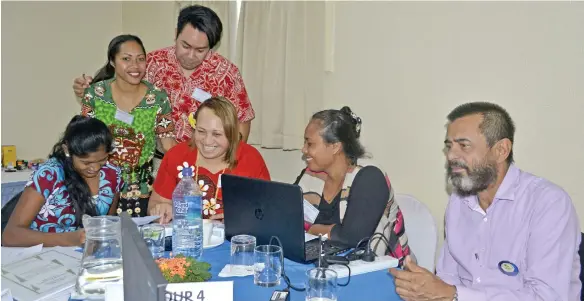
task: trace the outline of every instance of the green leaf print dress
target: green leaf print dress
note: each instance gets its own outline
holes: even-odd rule
[[[112,98],[111,85],[114,79],[109,79],[92,84],[86,89],[83,97],[81,114],[101,120],[110,128],[114,138],[114,147],[109,161],[121,168],[124,181],[124,186],[121,193],[117,211],[119,213],[126,211],[132,216],[145,216],[147,212],[148,200],[151,193],[153,180],[151,175],[152,167],[152,159],[154,154],[157,138],[174,137],[174,124],[172,120],[170,103],[166,92],[145,81],[141,82],[147,85],[148,90],[145,96],[137,106],[129,112],[120,112]],[[131,118],[116,118],[116,113],[127,116],[131,114]]]

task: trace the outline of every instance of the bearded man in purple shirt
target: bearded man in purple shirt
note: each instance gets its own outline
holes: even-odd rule
[[[515,127],[511,118],[505,110],[496,104],[481,102],[462,104],[448,115],[448,127],[445,142],[449,180],[454,189],[446,210],[445,221],[446,238],[438,261],[436,275],[416,265],[414,260],[406,258],[403,270],[391,269],[397,292],[405,301],[431,300],[459,301],[537,301],[580,301],[580,261],[578,252],[581,236],[579,221],[570,197],[562,188],[544,179],[523,171],[513,164],[513,147]]]

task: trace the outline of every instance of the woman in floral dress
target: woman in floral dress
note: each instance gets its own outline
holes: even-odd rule
[[[145,216],[152,187],[152,160],[158,139],[166,151],[176,144],[174,136],[174,124],[171,117],[171,108],[166,92],[143,80],[146,70],[146,55],[144,47],[140,39],[132,35],[120,35],[111,41],[108,48],[108,61],[95,77],[91,84],[85,91],[82,101],[82,114],[99,119],[108,125],[114,137],[114,146],[110,161],[121,168],[125,184],[122,190],[117,210],[118,214],[124,211],[128,212],[131,216]]]
[[[150,215],[162,216],[159,221],[162,225],[171,221],[173,213],[172,204],[172,194],[182,177],[182,170],[189,167],[193,172],[193,178],[200,186],[203,199],[203,210],[202,215],[203,219],[223,220],[223,202],[220,176],[224,174],[229,174],[259,179],[270,180],[270,175],[264,160],[258,150],[241,140],[239,134],[236,108],[230,101],[222,97],[212,97],[201,104],[195,113],[191,113],[189,120],[193,133],[191,140],[182,142],[165,154],[155,181],[152,195],[149,206]]]
[[[82,216],[86,214],[92,216],[114,215],[116,208],[120,189],[123,185],[120,169],[108,162],[113,140],[111,133],[105,124],[99,120],[77,115],[69,123],[61,139],[55,144],[47,161],[41,164],[38,169],[32,173],[11,214],[1,238],[3,247],[28,247],[41,244],[45,247],[60,246],[79,246],[85,242],[85,232],[82,227]]]

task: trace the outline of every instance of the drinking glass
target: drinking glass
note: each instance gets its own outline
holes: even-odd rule
[[[253,267],[254,263],[254,251],[256,247],[256,237],[249,235],[238,235],[231,238],[231,251],[230,264],[233,266],[240,266],[243,268],[249,268]]]
[[[272,245],[260,245],[255,248],[254,279],[254,284],[263,287],[270,287],[279,285],[281,279],[283,258],[282,249],[280,246]]]
[[[306,297],[305,300],[308,301],[337,301],[337,274],[334,270],[326,268],[314,268],[307,271]]]
[[[163,257],[165,248],[165,229],[163,225],[157,224],[148,224],[142,226],[140,230],[142,236],[148,248],[149,248],[154,259],[158,258]]]

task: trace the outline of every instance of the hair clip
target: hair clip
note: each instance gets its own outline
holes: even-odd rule
[[[350,114],[352,118],[355,122],[355,123],[360,124],[361,124],[361,118],[357,116],[354,112],[350,112]]]
[[[193,129],[196,127],[196,123],[195,114],[193,111],[192,114],[191,112],[188,118],[189,123]]]

